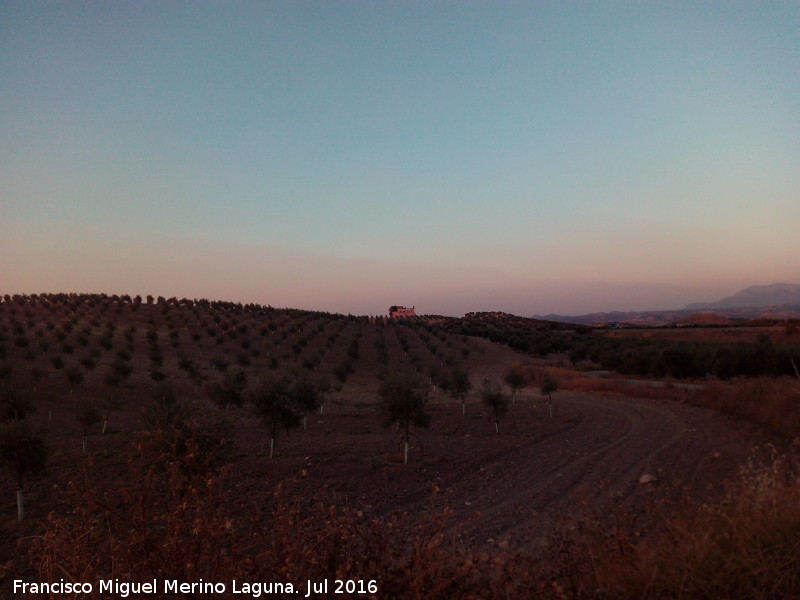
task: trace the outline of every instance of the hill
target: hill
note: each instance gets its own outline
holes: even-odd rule
[[[349,316],[231,302],[77,294],[5,295],[0,302],[0,419],[12,422],[5,435],[21,431],[19,417],[50,447],[47,472],[25,480],[26,519],[17,525],[12,499],[17,480],[11,470],[0,471],[0,580],[97,582],[122,573],[133,583],[171,576],[178,581],[278,581],[301,585],[346,573],[358,574],[349,585],[375,589],[374,598],[564,598],[552,585],[574,585],[564,574],[564,547],[588,548],[568,558],[583,571],[607,553],[604,539],[631,549],[673,499],[713,500],[752,455],[752,446],[777,440],[759,429],[687,403],[652,402],[642,397],[603,396],[589,390],[630,388],[624,379],[601,381],[553,366],[560,361],[597,359],[642,368],[644,359],[672,368],[698,362],[670,347],[608,336],[603,332],[490,312],[457,319],[416,317],[402,320]],[[387,426],[384,383],[391,371],[423,393],[428,418],[417,419],[411,432]],[[528,381],[502,412],[488,408],[478,390],[483,380],[506,381],[511,366]],[[770,585],[797,560],[794,542],[791,555],[769,559],[778,568],[763,575]],[[699,398],[702,386],[658,387],[659,395]],[[323,405],[294,414],[295,434],[285,413],[301,410],[314,383]],[[746,579],[765,572],[760,553],[754,568],[730,558]],[[759,343],[751,356],[780,359],[782,349]],[[559,379],[558,390],[544,401],[540,387],[546,376]],[[473,387],[461,397],[452,385],[461,371]],[[773,528],[784,533],[796,519],[794,512]],[[588,575],[575,589],[594,589],[598,582]],[[788,413],[781,404],[774,411],[786,423]],[[795,495],[784,502],[795,512]]]
[[[721,323],[733,320],[762,319],[800,319],[800,284],[776,283],[770,285],[752,286],[716,302],[704,303],[691,303],[682,309],[654,311],[600,312],[574,316],[551,314],[543,316],[534,315],[534,318],[573,324],[594,325],[610,323],[652,327],[685,323],[695,313],[713,311],[716,315],[715,319]]]
[[[716,302],[706,303],[693,303],[686,306],[686,310],[696,311],[705,310],[728,309],[758,307],[766,307],[789,306],[800,308],[800,284],[776,283],[770,285],[756,286],[751,286],[735,294],[722,299]]]

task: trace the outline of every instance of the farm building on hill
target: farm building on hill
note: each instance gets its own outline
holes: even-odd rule
[[[394,305],[389,308],[389,314],[390,318],[403,318],[416,316],[415,307],[413,306],[409,308],[402,306],[398,306]]]

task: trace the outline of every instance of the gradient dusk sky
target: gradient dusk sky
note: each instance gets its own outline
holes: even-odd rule
[[[0,293],[100,292],[218,299],[358,314],[383,314],[390,304],[415,305],[420,313],[458,315],[475,310],[502,310],[522,315],[678,308],[690,302],[716,300],[749,285],[800,281],[800,2],[697,2],[199,1],[1,1],[0,8]]]

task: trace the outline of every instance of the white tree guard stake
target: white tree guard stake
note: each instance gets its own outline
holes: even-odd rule
[[[404,464],[408,465],[409,445],[408,441],[406,438],[404,445]]]

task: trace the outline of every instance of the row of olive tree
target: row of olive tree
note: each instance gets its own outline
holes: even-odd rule
[[[379,390],[385,428],[393,424],[403,429],[404,463],[408,464],[409,444],[411,433],[411,426],[428,428],[431,417],[426,408],[430,398],[430,386],[425,383],[414,373],[389,372],[384,378]],[[500,420],[508,413],[511,397],[503,392],[501,385],[484,378],[479,393],[482,401],[490,410],[493,416],[496,434],[500,434]],[[463,414],[465,398],[472,386],[465,371],[459,368],[454,368],[449,377],[441,380],[452,397],[461,399]],[[546,371],[541,377],[540,393],[548,398],[549,416],[553,418],[553,408],[552,395],[558,388],[557,380]],[[512,386],[512,395],[514,390],[516,386]]]
[[[514,397],[518,390],[525,386],[525,380],[521,374],[521,370],[512,368],[507,374],[505,379],[513,391],[510,397],[504,393],[500,384],[484,378],[479,394],[483,402],[491,411],[494,419],[496,433],[500,433],[499,421],[509,412],[509,402],[513,403]],[[545,371],[540,375],[540,393],[547,398],[550,419],[554,417],[554,407],[552,395],[558,388],[558,381],[549,372]]]

